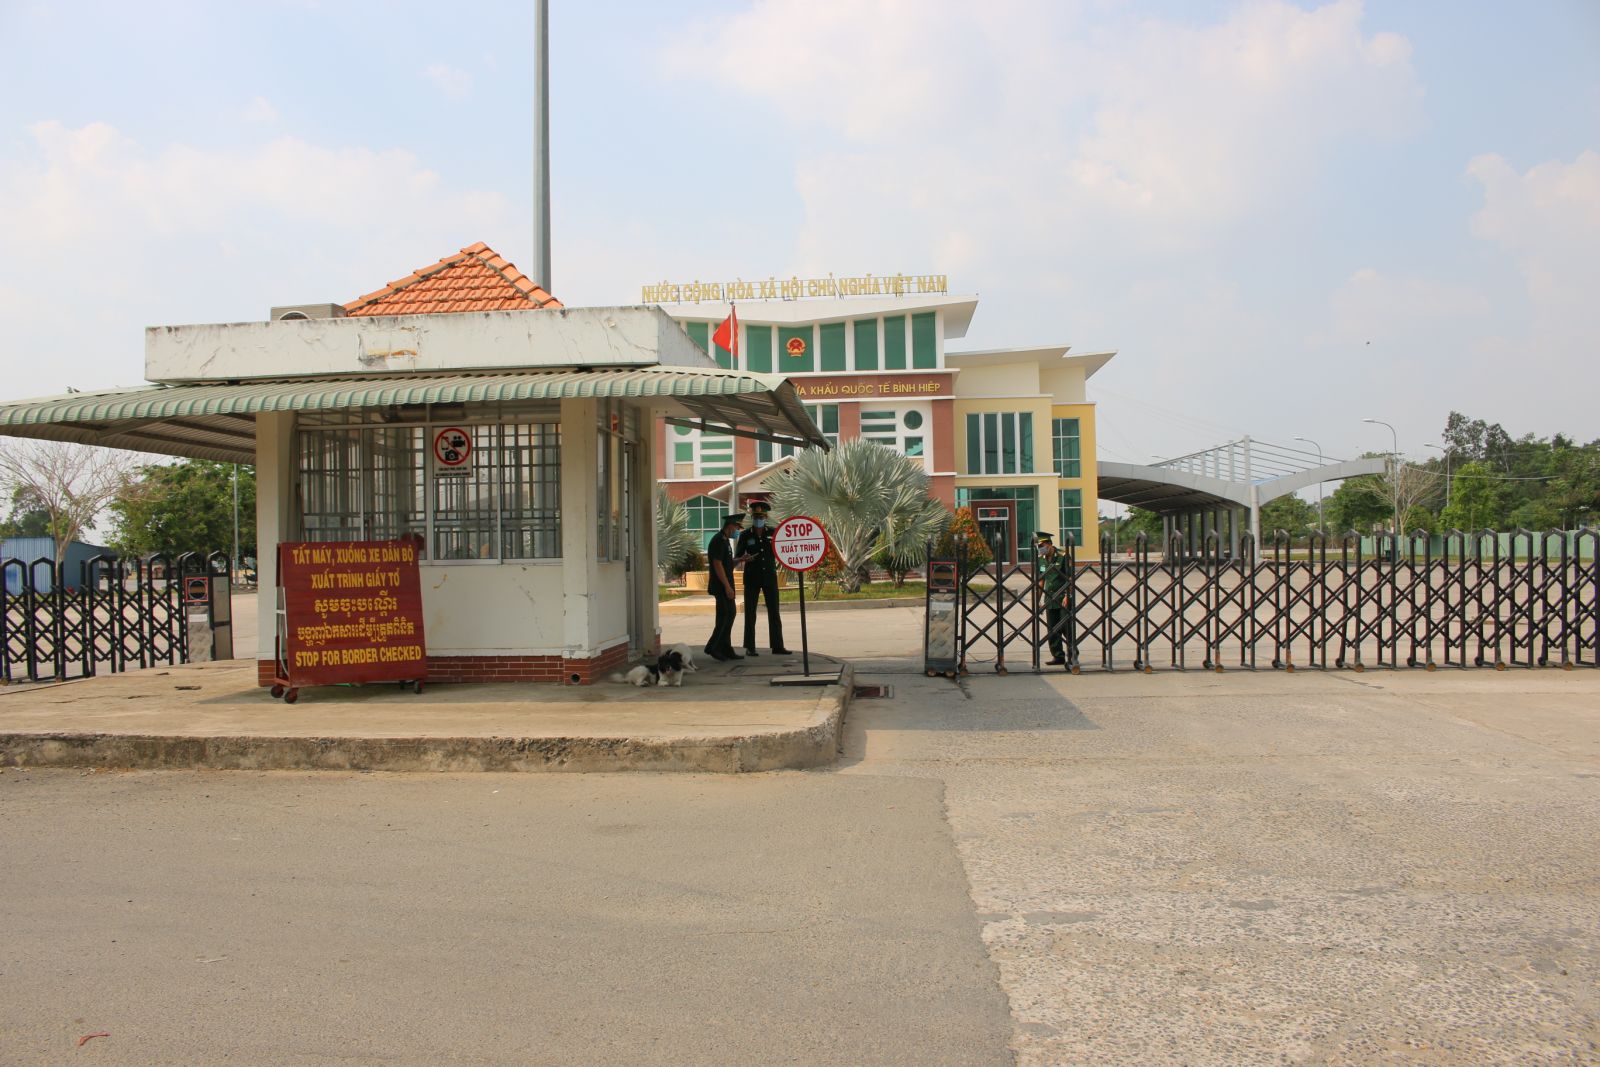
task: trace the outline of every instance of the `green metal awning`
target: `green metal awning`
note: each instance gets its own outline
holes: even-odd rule
[[[724,371],[656,367],[643,369],[538,371],[489,373],[379,375],[138,387],[0,403],[0,435],[48,439],[228,462],[255,462],[255,416],[260,413],[329,411],[451,404],[484,404],[588,398],[637,400],[658,406],[672,421],[783,444],[828,446],[786,379],[779,376]]]

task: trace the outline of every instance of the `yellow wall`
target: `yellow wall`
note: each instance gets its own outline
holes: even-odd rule
[[[1080,489],[1083,509],[1083,542],[1076,547],[1079,560],[1099,558],[1096,405],[1083,400],[1085,385],[1082,368],[1053,369],[1041,375],[1037,364],[1030,361],[1016,364],[963,368],[957,379],[953,431],[958,487],[980,486],[991,487],[1034,486],[1038,491],[1040,528],[1059,536],[1059,489]],[[968,474],[966,420],[968,413],[1022,412],[1032,413],[1034,473],[1009,475]],[[1063,480],[1054,476],[1052,419],[1077,418],[1080,423],[1081,477]],[[1053,395],[1036,396],[1041,384],[1054,389]],[[1024,537],[1034,531],[1018,531]]]
[[[1098,558],[1100,553],[1098,519],[1097,449],[1095,407],[1093,403],[1055,404],[1051,410],[1051,418],[1078,418],[1080,425],[1080,477],[1075,479],[1055,479],[1051,493],[1053,497],[1058,489],[1081,489],[1083,513],[1083,541],[1078,550],[1078,558]],[[1057,522],[1059,522],[1059,497],[1057,501]],[[1047,449],[1051,446],[1047,439]]]
[[[1032,396],[1042,393],[1039,365],[1031,361],[1013,363],[991,364],[978,366],[962,365],[956,378],[955,391],[957,397]]]

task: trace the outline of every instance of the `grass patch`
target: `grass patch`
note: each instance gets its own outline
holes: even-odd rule
[[[924,595],[924,584],[919,580],[910,580],[897,589],[892,582],[873,582],[864,584],[856,593],[842,594],[837,585],[831,581],[820,588],[808,578],[806,586],[806,598],[808,602],[914,598],[921,599]],[[710,599],[704,590],[687,590],[680,586],[658,585],[659,602],[666,602],[696,597]],[[798,602],[799,590],[792,577],[791,584],[780,588],[780,603],[793,604]],[[742,604],[743,593],[741,588],[738,598]]]
[[[847,594],[841,592],[835,583],[826,583],[819,588],[808,579],[806,589],[807,601],[842,601],[896,598],[923,598],[924,587],[921,581],[908,581],[898,589],[892,582],[873,582],[863,584],[858,592]],[[799,588],[791,586],[780,589],[780,603],[798,603]]]

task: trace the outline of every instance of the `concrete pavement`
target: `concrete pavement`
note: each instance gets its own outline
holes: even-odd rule
[[[1600,1063],[1600,671],[1294,673],[973,675],[957,684],[927,679],[883,659],[859,672],[857,682],[893,684],[895,700],[858,702],[847,725],[843,777],[901,774],[943,783],[946,810],[1014,1017],[1013,1047],[1021,1064],[1461,1064]]]
[[[850,670],[845,666],[840,685],[773,689],[770,677],[800,670],[790,659],[764,657],[735,664],[707,661],[679,687],[638,688],[610,681],[585,687],[508,683],[430,686],[420,695],[389,685],[305,688],[294,705],[275,700],[256,684],[255,664],[229,661],[106,675],[56,686],[0,688],[0,765],[264,769],[607,771],[628,770],[741,772],[819,766],[835,759],[841,722],[850,697]],[[842,669],[818,655],[812,669]]]

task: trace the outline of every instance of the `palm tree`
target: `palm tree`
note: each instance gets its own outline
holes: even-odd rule
[[[859,440],[846,441],[827,452],[812,448],[798,454],[791,472],[777,481],[773,494],[774,508],[782,515],[806,515],[821,521],[841,562],[840,589],[847,593],[857,591],[876,551],[889,549],[897,561],[912,560],[910,567],[921,561],[924,542],[936,534],[945,514],[941,505],[928,497],[928,476],[919,463],[874,442]]]
[[[670,499],[664,487],[658,487],[655,518],[656,522],[657,560],[658,566],[664,575],[670,576],[676,574],[681,565],[697,547],[695,535],[688,528],[688,513],[682,502]]]
[[[897,588],[903,585],[906,573],[925,562],[929,544],[941,535],[951,516],[940,503],[927,497],[927,479],[925,473],[919,483],[912,478],[903,482],[880,528],[875,557],[891,574]]]

